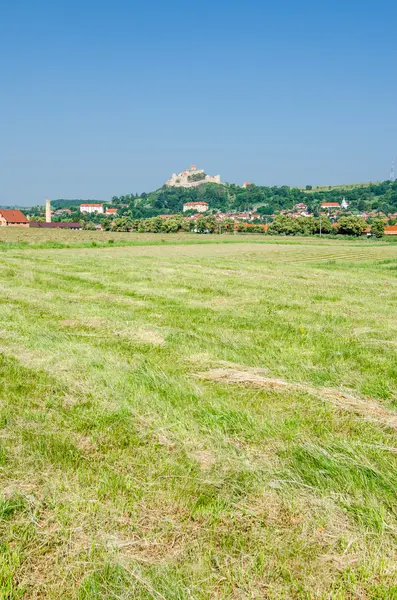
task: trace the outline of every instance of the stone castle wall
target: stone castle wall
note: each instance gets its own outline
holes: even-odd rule
[[[174,173],[165,183],[166,186],[173,187],[196,187],[205,183],[213,183],[220,184],[221,182],[220,175],[211,176],[207,175],[203,179],[196,181],[189,181],[189,179],[192,175],[204,173],[204,170],[197,170],[191,170],[177,174]]]

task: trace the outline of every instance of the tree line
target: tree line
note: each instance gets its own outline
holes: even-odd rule
[[[212,233],[220,234],[235,231],[243,233],[258,233],[272,235],[344,235],[358,237],[362,235],[369,226],[361,217],[352,215],[341,217],[336,225],[327,218],[323,217],[299,217],[295,219],[285,215],[278,215],[268,227],[261,224],[250,224],[242,222],[235,223],[232,219],[217,220],[215,216],[209,214],[201,216],[196,220],[187,220],[181,215],[174,215],[169,218],[153,217],[146,219],[132,219],[128,216],[116,218],[115,220],[105,219],[102,223],[103,230],[118,232],[134,231],[144,233],[175,233],[179,232]],[[382,220],[375,220],[371,226],[369,232],[373,237],[383,237],[385,224]],[[85,221],[84,229],[95,229],[95,225],[90,221]]]
[[[307,235],[326,234],[347,235],[356,237],[360,236],[369,228],[369,233],[376,237],[380,237],[384,236],[385,222],[379,219],[374,221],[370,227],[368,225],[365,220],[358,216],[352,215],[342,216],[335,225],[326,217],[299,217],[295,219],[284,215],[278,215],[270,225],[267,233],[275,235],[279,234],[286,235]]]

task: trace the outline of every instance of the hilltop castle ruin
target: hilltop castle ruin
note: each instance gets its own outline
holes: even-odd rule
[[[191,165],[190,169],[184,171],[178,174],[173,174],[170,179],[165,182],[165,185],[171,187],[184,187],[188,188],[192,187],[196,187],[204,183],[211,183],[220,184],[221,182],[219,174],[214,176],[210,176],[205,173],[204,170],[197,169],[196,165]]]

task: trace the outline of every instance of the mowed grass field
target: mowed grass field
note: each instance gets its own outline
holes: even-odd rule
[[[361,241],[350,243],[295,240],[293,244],[237,238],[238,243],[197,244],[170,237],[164,246],[147,237],[148,246],[47,249],[0,249],[0,599],[143,599],[384,599],[397,598],[397,246]]]

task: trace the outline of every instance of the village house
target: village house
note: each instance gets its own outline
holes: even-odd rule
[[[241,231],[245,231],[249,232],[251,231],[255,232],[259,229],[264,231],[267,232],[268,228],[268,224],[257,224],[257,225],[249,223],[244,223],[246,224],[235,225],[234,230]],[[240,226],[240,229],[243,225],[244,229],[243,230],[239,229]]]
[[[385,227],[384,232],[385,235],[397,235],[397,225],[392,225]]]
[[[294,205],[293,210],[298,216],[309,216],[308,207],[305,203],[301,202]]]
[[[0,209],[0,226],[10,226],[29,227],[29,221],[25,215],[19,210],[12,210]]]
[[[103,204],[95,203],[85,203],[80,205],[80,212],[84,214],[102,214],[104,213]]]
[[[72,211],[70,209],[66,208],[63,208],[56,210],[53,214],[58,216],[63,214],[67,214],[70,215]]]
[[[190,210],[194,210],[198,212],[199,213],[203,213],[207,211],[209,206],[208,203],[201,201],[198,201],[194,202],[186,202],[183,206],[183,212],[189,211]]]
[[[321,207],[322,209],[326,209],[328,212],[338,210],[341,208],[340,204],[337,202],[322,202]]]
[[[118,209],[116,208],[106,208],[105,215],[110,216],[116,216],[118,212]]]

